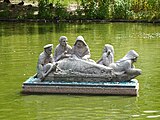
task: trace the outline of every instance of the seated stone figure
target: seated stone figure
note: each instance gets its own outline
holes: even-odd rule
[[[52,69],[53,67],[53,59],[52,52],[53,44],[48,44],[44,46],[44,50],[39,56],[38,62],[37,65],[37,78],[41,79],[42,80],[47,76]]]
[[[122,75],[122,74],[130,77],[130,79],[131,79],[141,74],[141,70],[140,69],[136,69],[133,64],[133,63],[137,61],[138,55],[139,57],[138,53],[135,52],[137,51],[131,50],[123,57],[123,58],[118,61],[114,63],[112,63],[108,66],[112,68],[113,68],[115,74],[119,75],[120,77],[124,77],[120,75]]]
[[[67,40],[68,40],[66,36],[61,36],[59,39],[59,43],[56,47],[54,51],[54,61],[56,62],[64,58],[66,58],[70,56],[71,56],[71,49],[72,49],[70,45],[67,44]]]
[[[100,59],[100,60],[97,61],[97,64],[100,64],[106,66],[110,66],[108,65],[114,62],[114,50],[113,46],[109,44],[105,44],[103,51],[102,56]]]
[[[78,36],[76,39],[76,41],[73,47],[72,48],[72,57],[79,58],[79,59],[88,60],[90,57],[90,50],[83,37],[84,36]]]

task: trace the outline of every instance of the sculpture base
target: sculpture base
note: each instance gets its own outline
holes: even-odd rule
[[[39,79],[32,77],[29,78],[29,79],[24,82],[22,87],[23,89],[23,93],[33,94],[37,93],[48,94],[81,94],[98,95],[122,95],[137,96],[138,94],[139,84],[137,80],[135,79],[133,79],[129,82],[61,82],[47,81],[41,82],[37,80]]]

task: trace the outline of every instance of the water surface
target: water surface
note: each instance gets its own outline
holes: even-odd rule
[[[106,120],[151,119],[160,119],[160,73],[160,26],[157,24],[131,23],[112,23],[98,24],[94,23],[90,24],[69,24],[65,23],[61,24],[43,23],[6,23],[1,22],[0,25],[0,87],[0,120],[15,120],[19,119],[34,120],[36,119],[41,120],[45,119],[58,120],[97,120]],[[85,96],[75,95],[24,95],[20,93],[22,89],[22,83],[36,72],[36,65],[39,54],[41,53],[45,44],[53,43],[54,47],[58,44],[58,40],[61,35],[64,35],[68,37],[68,42],[72,47],[78,35],[83,35],[90,48],[92,57],[96,62],[101,56],[104,45],[108,43],[113,45],[115,50],[115,61],[123,57],[129,50],[133,49],[138,52],[140,56],[135,66],[142,69],[143,73],[142,75],[137,77],[140,83],[139,96],[135,97],[123,96],[91,96],[83,95]]]

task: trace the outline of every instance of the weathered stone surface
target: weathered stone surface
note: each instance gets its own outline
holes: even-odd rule
[[[60,61],[59,60],[57,67],[62,70],[55,71],[57,72],[52,71],[52,72],[48,74],[44,80],[55,81],[65,81],[82,82],[99,82],[116,81],[118,82],[123,81],[129,81],[139,75],[131,74],[127,74],[123,72],[116,73],[113,69],[114,68],[108,67],[91,62],[80,59],[71,58],[67,58]]]

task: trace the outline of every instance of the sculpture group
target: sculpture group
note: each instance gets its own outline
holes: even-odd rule
[[[37,65],[37,73],[35,77],[42,81],[48,80],[55,81],[67,81],[80,82],[78,81],[85,82],[99,82],[118,81],[116,82],[125,81],[129,81],[137,76],[141,74],[141,70],[134,67],[133,63],[137,61],[138,56],[139,56],[137,52],[133,50],[131,50],[121,59],[115,62],[114,61],[114,50],[113,46],[109,44],[105,44],[102,54],[102,56],[96,63],[94,60],[90,59],[91,56],[89,47],[82,36],[78,36],[72,48],[68,43],[67,45],[67,37],[62,35],[59,39],[59,43],[55,48],[54,52],[54,56],[52,55],[53,45],[54,44],[48,44],[44,46],[44,50],[39,56],[38,62]]]

